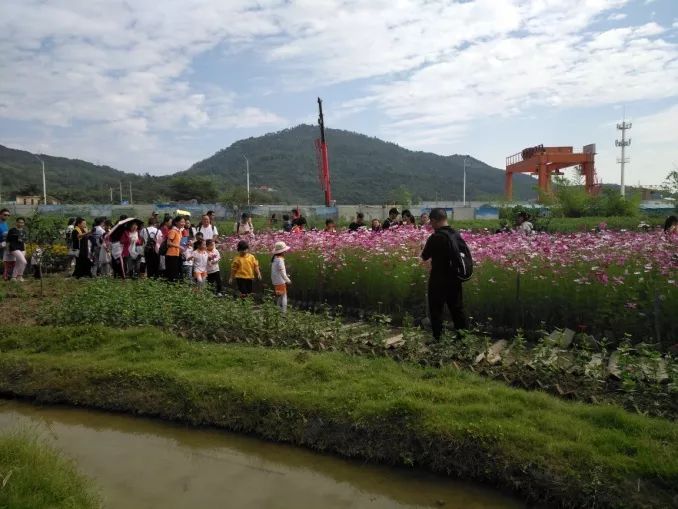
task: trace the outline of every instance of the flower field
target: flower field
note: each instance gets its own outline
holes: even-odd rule
[[[532,235],[462,232],[474,256],[476,271],[472,280],[465,284],[465,301],[468,313],[480,324],[497,328],[537,330],[558,327],[568,327],[617,342],[627,334],[637,339],[658,341],[668,345],[675,343],[678,336],[678,321],[675,316],[678,305],[678,239],[665,237],[657,232],[605,231],[598,233],[541,234]],[[278,240],[284,240],[292,249],[285,258],[293,283],[289,290],[291,298],[305,303],[324,302],[354,311],[385,313],[398,318],[408,313],[416,318],[424,316],[427,268],[418,257],[430,232],[411,228],[401,228],[378,233],[367,232],[339,233],[307,232],[303,234],[264,233],[251,240],[251,249],[259,258],[267,283],[271,246]],[[227,265],[235,249],[237,239],[231,238],[222,245]]]

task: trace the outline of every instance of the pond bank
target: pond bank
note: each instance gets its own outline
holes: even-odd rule
[[[529,499],[565,507],[669,507],[678,492],[678,424],[634,415],[617,408],[568,403],[544,394],[513,389],[448,368],[426,369],[403,365],[384,358],[357,358],[338,353],[315,354],[301,351],[189,342],[152,328],[119,330],[100,326],[74,327],[27,327],[3,330],[0,348],[0,392],[50,402],[59,402],[155,416],[197,425],[207,425],[254,433],[262,437],[377,462],[417,466],[510,489]]]
[[[0,432],[7,427],[32,427],[66,455],[76,461],[78,468],[92,478],[99,488],[106,509],[138,509],[155,507],[169,509],[234,507],[267,509],[296,508],[340,509],[366,507],[374,509],[404,509],[445,507],[451,509],[519,509],[526,506],[516,500],[479,485],[458,481],[417,470],[398,469],[365,464],[218,430],[194,428],[156,420],[61,406],[45,406],[16,401],[0,401]]]

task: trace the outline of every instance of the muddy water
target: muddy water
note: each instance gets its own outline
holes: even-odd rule
[[[437,507],[467,509],[525,507],[521,503],[489,488],[414,471],[368,465],[216,430],[188,428],[155,420],[137,418],[101,412],[50,406],[37,406],[22,402],[0,400],[0,432],[18,428],[36,429],[67,456],[75,460],[80,471],[92,478],[100,489],[106,507],[110,509],[187,508],[325,509],[368,508],[373,509],[392,508]]]

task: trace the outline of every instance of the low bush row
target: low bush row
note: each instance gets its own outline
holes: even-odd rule
[[[678,364],[670,354],[663,355],[647,344],[632,345],[626,340],[617,351],[608,343],[581,333],[563,345],[561,336],[542,334],[536,342],[529,344],[520,333],[501,342],[501,351],[497,350],[489,335],[480,330],[470,331],[457,340],[447,335],[440,344],[424,346],[431,334],[406,319],[402,329],[392,329],[387,316],[375,315],[366,323],[350,323],[328,312],[312,313],[290,309],[284,317],[271,301],[256,304],[252,300],[216,299],[207,291],[196,292],[184,285],[173,285],[152,280],[126,281],[97,280],[87,283],[42,313],[41,323],[63,325],[103,323],[115,327],[142,325],[158,326],[193,339],[221,342],[240,342],[266,346],[337,351],[356,355],[388,356],[397,360],[434,366],[445,366],[454,363],[521,387],[541,389],[566,398],[618,403],[631,410],[672,418],[678,417]]]

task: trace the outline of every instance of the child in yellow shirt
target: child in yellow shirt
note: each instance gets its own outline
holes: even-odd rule
[[[232,284],[235,279],[241,297],[246,297],[253,293],[253,282],[255,277],[260,280],[262,279],[258,261],[249,251],[249,245],[247,241],[242,240],[238,242],[237,248],[238,254],[234,259],[231,266],[231,271],[228,284]]]

